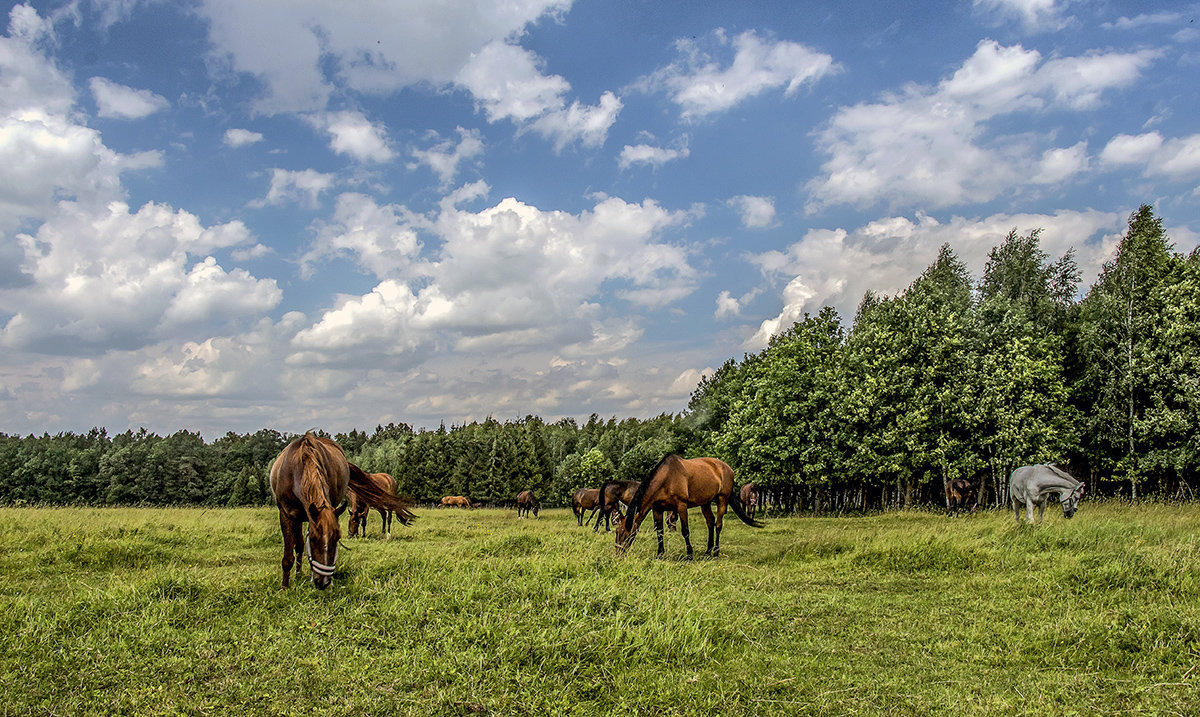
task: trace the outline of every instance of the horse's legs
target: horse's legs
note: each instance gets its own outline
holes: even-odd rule
[[[282,587],[286,589],[289,585],[290,572],[295,561],[293,540],[294,542],[294,537],[289,520],[282,510],[280,512],[280,524],[283,537],[282,580]]]
[[[1038,524],[1040,525],[1043,521],[1045,506],[1045,501],[1043,501],[1038,504]]]
[[[715,537],[712,555],[715,557],[719,556],[720,548],[720,536],[723,525],[723,518],[727,509],[727,500],[718,496],[718,501],[715,522]]]
[[[658,548],[657,557],[663,557],[665,552],[663,522],[663,512],[658,509],[654,509],[654,520],[658,544]]]
[[[677,503],[676,512],[679,517],[680,534],[684,538],[685,542],[687,555],[686,556],[689,561],[693,558],[693,549],[690,540],[690,536],[687,510],[686,506]]]
[[[706,555],[712,556],[714,547],[714,533],[715,525],[713,513],[709,504],[705,504],[700,507],[708,528],[708,537]]]
[[[294,556],[293,561],[295,565],[295,573],[298,578],[301,574],[304,562],[303,558],[304,546],[304,522],[298,517],[294,517],[289,520],[288,526],[291,534],[291,544],[292,552]]]
[[[1015,498],[1010,498],[1010,503],[1014,511],[1014,516],[1016,521],[1019,526],[1020,524],[1020,506],[1018,502]]]

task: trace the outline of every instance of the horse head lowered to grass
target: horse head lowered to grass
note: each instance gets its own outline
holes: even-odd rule
[[[516,499],[518,518],[527,517],[532,513],[533,517],[537,517],[540,509],[540,505],[535,496],[531,490],[520,491]]]
[[[1072,518],[1077,509],[1079,500],[1083,497],[1086,485],[1055,466],[1047,464],[1019,467],[1010,475],[1009,494],[1017,524],[1021,522],[1021,505],[1025,506],[1028,523],[1033,523],[1033,512],[1035,505],[1038,510],[1037,522],[1041,524],[1046,505],[1050,496],[1057,493],[1065,518]]]
[[[720,531],[727,506],[747,525],[760,528],[764,525],[750,518],[734,489],[734,477],[732,469],[728,465],[716,458],[683,459],[673,454],[665,457],[647,475],[639,485],[623,521],[618,522],[615,537],[618,551],[623,553],[631,545],[642,522],[648,513],[653,511],[658,541],[658,556],[664,555],[663,528],[663,513],[669,511],[678,515],[680,532],[685,541],[688,559],[692,558],[693,551],[690,541],[687,512],[688,508],[700,507],[708,526],[708,547],[705,554],[719,556]],[[715,517],[710,505],[714,500],[718,506]]]
[[[374,505],[391,509],[402,524],[410,524],[414,517],[407,503],[383,491],[365,472],[347,461],[341,448],[331,440],[307,433],[286,446],[272,464],[270,472],[271,489],[279,509],[280,525],[284,542],[282,586],[288,588],[291,569],[303,551],[310,564],[313,584],[320,590],[328,587],[336,568],[338,545],[341,535],[339,519],[347,504],[347,490],[351,489]],[[309,523],[308,536],[303,535],[303,525]]]

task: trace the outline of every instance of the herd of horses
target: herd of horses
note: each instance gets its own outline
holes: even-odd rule
[[[396,496],[396,481],[387,473],[367,473],[349,461],[334,441],[308,433],[287,444],[270,468],[270,486],[278,507],[283,541],[282,586],[288,588],[293,566],[299,577],[301,551],[309,564],[312,582],[319,590],[328,587],[335,571],[341,533],[339,519],[346,508],[350,506],[349,537],[365,534],[367,517],[372,509],[380,513],[383,533],[390,538],[392,517],[409,526],[415,517],[410,503]],[[692,559],[688,510],[699,507],[708,528],[706,555],[718,557],[723,519],[729,508],[745,524],[759,529],[765,525],[754,517],[764,497],[756,484],[749,483],[736,490],[733,470],[721,460],[707,457],[686,459],[672,453],[664,457],[642,480],[611,481],[596,489],[579,489],[572,497],[572,510],[581,527],[588,509],[596,532],[603,521],[607,531],[615,527],[615,547],[621,555],[631,546],[644,520],[652,515],[657,537],[657,555],[664,556],[664,525],[677,525],[686,547],[686,558]],[[1026,507],[1027,521],[1033,523],[1033,509],[1037,507],[1039,523],[1050,496],[1057,495],[1066,518],[1073,517],[1086,486],[1053,465],[1019,467],[1011,476],[1009,492],[1017,523],[1021,522],[1020,507]],[[975,486],[966,480],[946,483],[947,504],[951,513],[976,510]],[[518,518],[537,517],[540,507],[532,491],[526,490],[517,495]],[[467,497],[447,495],[440,500],[441,507],[477,508]]]

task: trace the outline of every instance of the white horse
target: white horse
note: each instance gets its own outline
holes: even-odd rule
[[[1065,472],[1051,465],[1023,466],[1014,470],[1010,478],[1009,494],[1017,523],[1021,523],[1020,508],[1023,503],[1026,509],[1027,522],[1033,523],[1033,511],[1035,504],[1038,509],[1038,524],[1042,522],[1045,508],[1050,495],[1057,493],[1065,518],[1071,518],[1076,511],[1079,500],[1083,497],[1086,484],[1077,480]]]

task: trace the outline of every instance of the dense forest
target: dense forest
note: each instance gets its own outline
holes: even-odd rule
[[[532,488],[547,505],[566,505],[573,488],[641,477],[666,453],[719,456],[733,466],[740,482],[755,481],[769,490],[775,502],[791,510],[866,510],[942,502],[944,482],[961,477],[977,482],[983,503],[1001,502],[1007,475],[1018,465],[1053,461],[1089,483],[1089,492],[1128,497],[1192,498],[1190,483],[1200,462],[1200,252],[1177,254],[1150,206],[1132,214],[1115,256],[1079,300],[1080,273],[1071,253],[1052,259],[1041,249],[1040,232],[1013,233],[991,250],[982,277],[974,280],[948,244],[910,287],[894,297],[866,294],[849,326],[829,307],[775,336],[763,351],[731,360],[697,386],[685,413],[641,419],[544,422],[536,416],[417,431],[403,423],[332,436],[361,468],[395,475],[401,493],[424,503],[457,493],[491,505],[508,504],[521,489]],[[82,435],[0,436],[0,504],[171,504],[244,505],[270,502],[266,476],[271,461],[291,437],[268,429],[245,435],[230,433],[209,443],[187,430],[163,437],[142,430],[110,436],[101,428]]]

